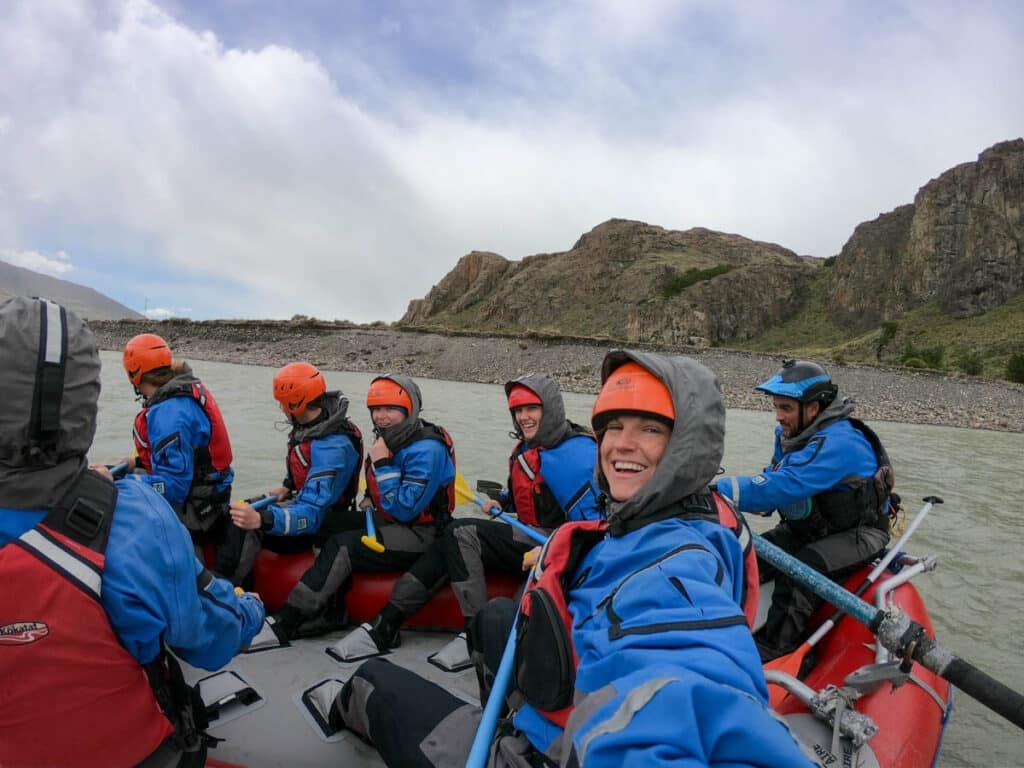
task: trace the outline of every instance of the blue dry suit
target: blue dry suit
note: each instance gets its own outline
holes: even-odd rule
[[[316,533],[324,522],[324,518],[345,491],[354,473],[358,472],[362,459],[348,434],[334,433],[312,439],[310,446],[311,462],[303,485],[287,505],[270,504],[267,509],[273,516],[273,526],[264,529],[266,533],[276,536],[305,535]]]
[[[767,711],[768,693],[759,658],[740,605],[743,585],[743,554],[737,537],[724,527],[710,522],[669,519],[647,525],[622,537],[607,537],[586,554],[574,573],[587,575],[582,584],[568,592],[574,644],[579,660],[576,675],[576,697],[604,689],[595,701],[576,706],[571,724],[573,745],[581,761],[594,767],[630,765],[630,754],[638,755],[638,764],[706,765],[732,762],[741,765],[783,765],[786,761],[770,756],[794,753],[794,739]],[[526,704],[516,712],[514,723],[535,746],[547,752],[563,732]],[[685,666],[672,663],[674,654],[685,654]],[[623,727],[606,732],[609,722],[617,718]]]
[[[761,662],[743,611],[744,552],[734,531],[707,518],[709,488],[722,459],[725,415],[717,380],[708,369],[689,359],[616,351],[606,357],[603,379],[608,379],[611,364],[636,360],[667,385],[679,418],[650,479],[627,500],[607,500],[607,528],[588,521],[561,526],[540,560],[545,569],[530,596],[530,609],[519,616],[515,658],[514,728],[499,726],[488,751],[488,768],[552,765],[610,768],[637,766],[804,768],[813,765],[784,723],[771,712]],[[468,753],[481,711],[419,677],[379,660],[370,660],[357,670],[334,702],[345,726],[376,744],[388,765],[451,765]],[[593,532],[580,547],[559,548],[565,539],[580,530]],[[598,466],[594,480],[606,495],[611,491]],[[506,681],[496,679],[490,697],[500,696]],[[573,706],[541,715],[545,701],[553,707]],[[558,595],[564,595],[567,615],[562,615]],[[389,726],[394,722],[408,723],[400,730]]]
[[[759,475],[721,478],[716,485],[718,492],[731,499],[741,511],[764,512],[768,514],[777,509],[785,520],[802,520],[810,514],[812,497],[829,490],[849,490],[842,480],[850,477],[869,478],[875,474],[878,464],[873,448],[863,434],[848,419],[844,418],[829,424],[813,434],[803,446],[787,452],[783,445],[782,426],[776,426],[772,464]]]
[[[374,472],[380,496],[379,511],[403,523],[412,523],[424,513],[429,512],[430,503],[442,488],[454,484],[455,468],[448,451],[441,441],[433,439],[419,439],[402,447],[390,458],[374,462]]]
[[[140,476],[143,481],[153,486],[176,508],[180,509],[186,501],[195,476],[194,453],[197,448],[209,445],[211,437],[210,421],[200,405],[192,397],[173,397],[157,403],[147,410],[148,444],[152,446],[151,473]],[[219,479],[216,488],[216,492],[229,492],[234,476],[233,468],[228,467]]]
[[[804,430],[794,437],[783,437],[781,425],[776,428],[772,465],[760,474],[749,477],[723,478],[716,483],[720,493],[732,499],[739,509],[769,514],[777,508],[784,520],[764,535],[767,540],[839,582],[858,566],[868,562],[884,549],[889,537],[888,499],[893,477],[886,451],[873,431],[852,417],[853,403],[837,396]],[[772,602],[765,623],[755,636],[765,661],[790,652],[805,638],[810,619],[822,600],[807,588],[762,562],[761,579],[775,578]]]
[[[741,543],[732,531],[715,522],[681,517],[697,499],[707,497],[708,484],[720,466],[724,434],[724,408],[715,375],[693,360],[619,351],[606,357],[603,379],[608,377],[611,365],[635,360],[667,384],[678,414],[700,414],[677,420],[664,452],[649,480],[625,502],[608,498],[608,532],[563,580],[577,664],[572,697],[574,708],[564,731],[528,704],[517,711],[513,722],[536,748],[562,760],[592,768],[651,765],[796,767],[813,765],[786,726],[771,713],[761,661],[743,611],[744,557]],[[596,482],[608,494],[608,485],[598,466]]]
[[[163,642],[190,665],[214,671],[228,663],[258,632],[266,615],[262,603],[251,594],[236,595],[231,582],[214,578],[202,592],[197,589],[197,578],[205,569],[195,556],[189,533],[166,502],[143,482],[147,477],[139,474],[117,482],[118,499],[108,544],[102,587],[102,605],[121,643],[143,665],[157,658]],[[6,544],[41,522],[47,513],[0,509],[0,545]]]

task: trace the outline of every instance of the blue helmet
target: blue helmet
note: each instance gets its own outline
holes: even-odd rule
[[[839,388],[832,383],[829,374],[818,364],[810,361],[787,359],[778,373],[766,381],[755,387],[755,390],[782,397],[790,398],[802,403],[819,402],[824,409],[834,400]]]

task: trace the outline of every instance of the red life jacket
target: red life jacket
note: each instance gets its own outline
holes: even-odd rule
[[[149,440],[146,416],[149,409],[159,403],[174,397],[191,397],[203,410],[210,422],[211,434],[209,444],[195,449],[195,482],[210,468],[219,473],[230,467],[233,457],[229,436],[220,409],[212,395],[200,381],[190,378],[175,379],[160,387],[154,395],[146,401],[146,406],[136,415],[133,432],[133,437],[138,456],[136,462],[148,472],[152,472],[151,460],[152,452]]]
[[[55,506],[38,526],[0,548],[0,572],[4,593],[0,615],[0,678],[4,692],[0,696],[0,718],[5,734],[0,740],[0,766],[113,765],[137,765],[174,733],[174,726],[161,709],[145,668],[121,645],[104,610],[100,598],[107,542],[117,493],[110,482],[100,479],[107,490],[96,493],[96,478],[88,478],[95,496],[92,500],[75,494],[76,504]]]
[[[555,528],[565,522],[566,513],[545,481],[542,471],[542,454],[544,447],[526,448],[523,441],[519,441],[509,459],[509,480],[508,485],[518,519],[528,525],[543,528]],[[585,435],[593,439],[592,433],[584,428],[573,425],[573,429],[564,439]]]
[[[428,504],[414,520],[403,524],[414,525],[446,522],[450,517],[456,502],[453,482],[446,486],[442,486]],[[421,420],[421,428],[399,447],[393,449],[395,454],[406,446],[423,439],[433,439],[441,442],[448,452],[454,467],[456,460],[453,441],[446,428]],[[368,455],[365,460],[366,493],[371,498],[374,507],[384,519],[392,522],[401,523],[385,511],[381,504],[380,490],[375,475],[375,469]]]
[[[287,471],[290,488],[297,492],[304,488],[312,461],[312,444],[316,438],[311,438],[300,442],[290,439],[287,461]],[[332,506],[332,510],[345,510],[355,501],[359,487],[358,464],[344,491],[337,501]],[[363,455],[363,444],[361,432],[355,424],[350,421],[336,432],[346,435],[352,442],[359,456]]]
[[[538,560],[534,579],[522,598],[517,626],[516,667],[516,684],[531,705],[546,719],[563,728],[572,712],[576,672],[579,662],[572,635],[572,618],[568,608],[570,581],[576,577],[579,564],[590,550],[605,537],[608,530],[607,520],[566,522],[551,535]],[[693,511],[691,507],[675,517],[682,519],[712,519],[733,531],[743,548],[744,566],[743,610],[749,626],[755,622],[759,595],[759,580],[756,559],[749,530],[743,518],[737,515],[727,500],[713,491],[717,515]]]

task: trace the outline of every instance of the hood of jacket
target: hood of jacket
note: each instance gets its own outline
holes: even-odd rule
[[[178,373],[159,387],[150,397],[144,400],[143,407],[149,407],[166,399],[174,393],[180,393],[196,383],[201,383],[199,379],[195,376],[189,364],[183,361],[179,364],[180,368]]]
[[[571,430],[571,426],[566,419],[564,403],[559,383],[548,375],[531,373],[505,383],[505,393],[507,398],[513,386],[518,384],[526,387],[535,393],[542,401],[542,418],[537,432],[533,439],[527,442],[528,447],[552,448],[562,442]],[[513,416],[513,435],[523,440],[521,431]]]
[[[631,528],[645,524],[646,520],[664,519],[664,510],[691,495],[705,490],[719,471],[724,451],[725,409],[717,377],[710,369],[688,357],[669,357],[628,350],[614,350],[606,356],[602,369],[602,384],[616,368],[629,361],[635,361],[647,369],[666,385],[671,395],[675,412],[675,421],[668,445],[651,478],[628,501],[614,501],[608,494],[608,485],[599,460],[595,470],[595,480],[608,498],[607,515],[613,535],[626,524]]]
[[[350,429],[347,414],[349,400],[339,391],[329,391],[324,393],[323,398],[322,413],[317,420],[309,424],[295,425],[291,432],[291,438],[298,443],[303,442]]]
[[[780,444],[784,452],[790,452],[803,448],[811,437],[832,423],[851,416],[855,408],[855,403],[850,399],[842,396],[842,392],[837,392],[836,397],[828,407],[820,411],[816,418],[800,433],[790,438],[780,437]]]
[[[374,429],[375,434],[379,434],[384,440],[389,449],[393,454],[409,443],[421,428],[422,395],[418,386],[410,377],[402,374],[383,374],[374,378],[388,379],[394,382],[404,389],[409,395],[413,406],[406,419],[398,424],[382,430]]]
[[[0,305],[0,353],[4,362],[0,385],[4,406],[0,410],[0,506],[14,509],[37,510],[44,509],[59,501],[86,467],[86,455],[94,438],[100,383],[100,361],[93,333],[75,313],[51,302],[17,296]],[[33,428],[33,420],[41,404],[37,402],[37,381],[41,369],[42,351],[64,363],[59,394],[45,398],[45,404],[56,411],[57,429],[41,440]],[[55,362],[47,366],[54,371]]]

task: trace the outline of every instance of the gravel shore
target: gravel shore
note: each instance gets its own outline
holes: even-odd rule
[[[101,349],[119,351],[135,333],[157,332],[167,340],[178,358],[276,367],[295,360],[306,360],[324,369],[341,371],[402,372],[413,376],[499,384],[528,371],[545,372],[557,377],[566,391],[597,393],[599,385],[598,370],[608,345],[497,337],[448,336],[377,328],[336,328],[274,323],[146,323],[122,321],[92,323]],[[921,370],[834,364],[827,366],[843,393],[856,399],[859,417],[867,419],[1024,433],[1024,385]],[[765,397],[751,388],[778,370],[781,357],[712,349],[686,352],[718,373],[728,408],[762,410],[768,406]]]

